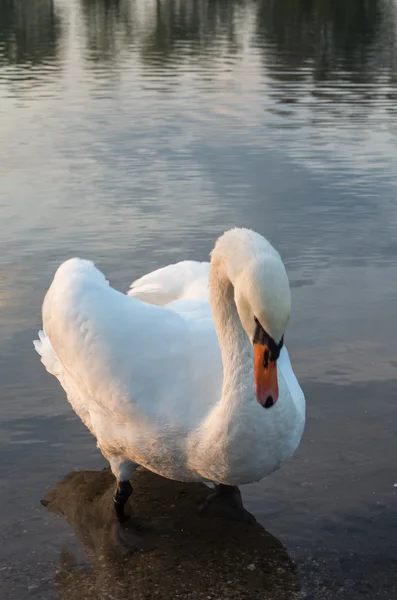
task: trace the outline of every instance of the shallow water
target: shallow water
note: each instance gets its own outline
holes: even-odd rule
[[[392,0],[255,1],[131,0],[3,0],[0,4],[0,364],[2,391],[0,409],[0,579],[7,599],[54,598],[53,579],[61,547],[74,545],[72,530],[39,505],[44,493],[73,469],[100,468],[104,463],[92,439],[72,413],[56,381],[44,372],[31,344],[40,325],[40,303],[60,261],[77,254],[94,260],[116,287],[123,290],[139,275],[180,258],[206,259],[218,234],[233,225],[252,227],[269,237],[283,255],[292,283],[293,315],[286,339],[308,402],[308,424],[301,447],[294,458],[275,476],[245,490],[246,503],[272,535],[280,539],[299,568],[303,598],[394,599],[397,595],[397,541],[395,452],[397,429],[395,415],[396,357],[397,203],[397,7]]]

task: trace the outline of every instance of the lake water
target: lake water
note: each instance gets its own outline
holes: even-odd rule
[[[40,325],[40,304],[56,268],[63,259],[76,255],[94,260],[116,288],[126,290],[133,278],[166,264],[187,258],[206,260],[218,234],[233,225],[252,227],[267,236],[280,250],[289,272],[293,296],[293,315],[286,337],[295,369],[308,399],[308,420],[304,440],[295,457],[271,478],[245,489],[246,504],[271,534],[280,539],[299,568],[303,598],[394,600],[397,596],[396,348],[397,320],[397,5],[391,0],[235,0],[0,0],[0,373],[2,388],[0,404],[0,583],[4,600],[54,599],[52,581],[61,548],[73,543],[73,532],[40,505],[40,498],[71,470],[100,468],[105,464],[93,440],[71,410],[56,380],[46,374],[31,346]]]

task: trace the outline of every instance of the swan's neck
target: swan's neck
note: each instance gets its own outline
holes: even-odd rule
[[[233,404],[243,402],[246,396],[254,394],[253,371],[253,353],[252,346],[245,331],[242,326],[234,299],[234,286],[227,274],[224,260],[212,257],[209,284],[211,306],[221,352],[223,365],[223,381],[221,401]]]

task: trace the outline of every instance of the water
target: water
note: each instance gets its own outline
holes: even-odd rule
[[[100,468],[104,463],[88,433],[74,416],[57,383],[45,373],[30,345],[40,325],[40,303],[59,262],[75,254],[94,260],[115,287],[124,290],[140,274],[182,258],[206,259],[218,234],[233,225],[252,227],[269,237],[284,257],[292,285],[294,314],[286,336],[294,364],[308,401],[308,425],[296,457],[272,478],[245,490],[246,502],[270,533],[280,539],[299,568],[303,598],[396,598],[396,521],[395,426],[396,353],[397,205],[397,8],[392,0],[275,1],[111,0],[0,0],[0,372],[2,388],[0,412],[1,578],[6,599],[54,598],[53,579],[61,547],[73,545],[73,532],[41,506],[38,500],[72,469]]]

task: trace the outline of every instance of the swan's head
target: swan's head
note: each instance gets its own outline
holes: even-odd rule
[[[277,362],[283,343],[283,337],[290,316],[291,298],[288,277],[283,263],[278,254],[275,252],[258,254],[240,271],[234,283],[235,301],[241,323],[253,345],[254,351],[254,374],[256,394],[258,402],[267,409],[273,406],[278,398]]]

